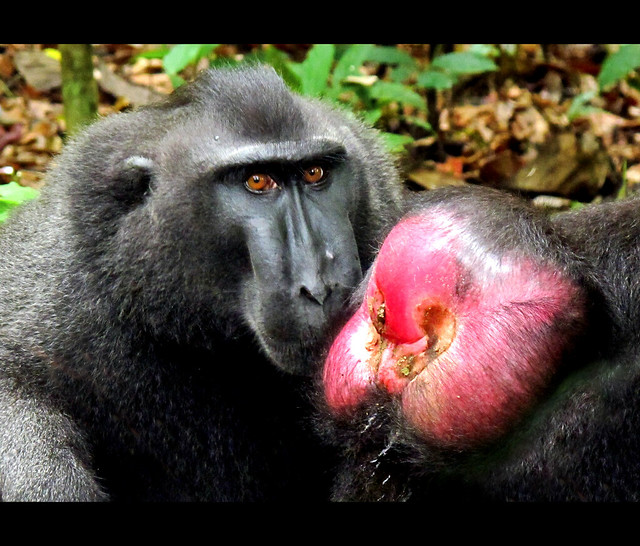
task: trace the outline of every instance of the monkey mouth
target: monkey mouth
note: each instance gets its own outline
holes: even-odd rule
[[[258,335],[259,343],[267,357],[275,366],[287,373],[294,375],[311,377],[317,372],[326,355],[330,341],[324,337],[312,336],[300,336],[296,338],[278,339],[271,336],[265,337]]]

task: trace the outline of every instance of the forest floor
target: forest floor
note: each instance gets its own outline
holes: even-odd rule
[[[577,202],[588,202],[617,196],[623,182],[627,192],[640,187],[640,91],[625,79],[604,93],[599,91],[596,78],[606,53],[601,45],[538,45],[519,46],[518,53],[497,71],[469,78],[449,91],[437,93],[431,105],[430,119],[435,120],[434,131],[416,135],[399,158],[408,186],[428,189],[451,184],[480,184],[518,191],[547,206],[563,208]],[[47,166],[62,148],[65,136],[59,62],[47,50],[56,44],[0,45],[0,183],[16,180],[24,186],[42,187]],[[97,79],[100,91],[99,114],[108,115],[145,103],[171,92],[170,78],[163,72],[161,60],[136,57],[145,45],[105,44],[95,46]],[[588,107],[575,116],[575,97],[590,91],[595,93]],[[416,57],[428,58],[428,47],[414,44],[399,46]],[[390,119],[383,130],[401,132],[406,129],[400,121]],[[305,45],[281,46],[293,55],[304,55]],[[237,46],[228,45],[225,50],[228,55],[240,55]]]

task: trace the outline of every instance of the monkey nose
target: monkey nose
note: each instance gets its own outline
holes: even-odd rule
[[[331,289],[323,283],[319,283],[313,286],[309,286],[303,285],[300,290],[300,295],[305,298],[311,301],[320,305],[324,305],[324,302],[331,293]]]

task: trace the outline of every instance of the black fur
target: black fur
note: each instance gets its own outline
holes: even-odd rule
[[[323,499],[329,457],[309,431],[308,377],[344,313],[345,301],[371,260],[383,233],[398,216],[399,191],[395,173],[375,134],[346,114],[291,94],[271,69],[255,68],[206,72],[159,104],[99,121],[73,141],[57,160],[39,200],[22,208],[2,229],[0,241],[0,445],[0,489],[3,500],[222,500]],[[266,171],[278,174],[283,188],[271,194],[253,195],[242,185],[249,173]],[[330,170],[326,187],[311,189],[299,185],[300,166],[319,161]],[[314,286],[323,292],[321,305],[305,296]]]

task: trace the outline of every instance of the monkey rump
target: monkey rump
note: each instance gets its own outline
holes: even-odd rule
[[[394,228],[385,241],[375,262],[362,304],[335,341],[326,360],[323,378],[327,404],[336,416],[346,416],[365,404],[372,394],[382,392],[398,398],[404,419],[420,436],[441,447],[464,448],[493,440],[502,434],[529,409],[553,376],[573,338],[574,326],[583,312],[580,288],[560,268],[530,256],[507,251],[498,254],[473,235],[468,222],[439,209],[427,213],[408,217]]]

